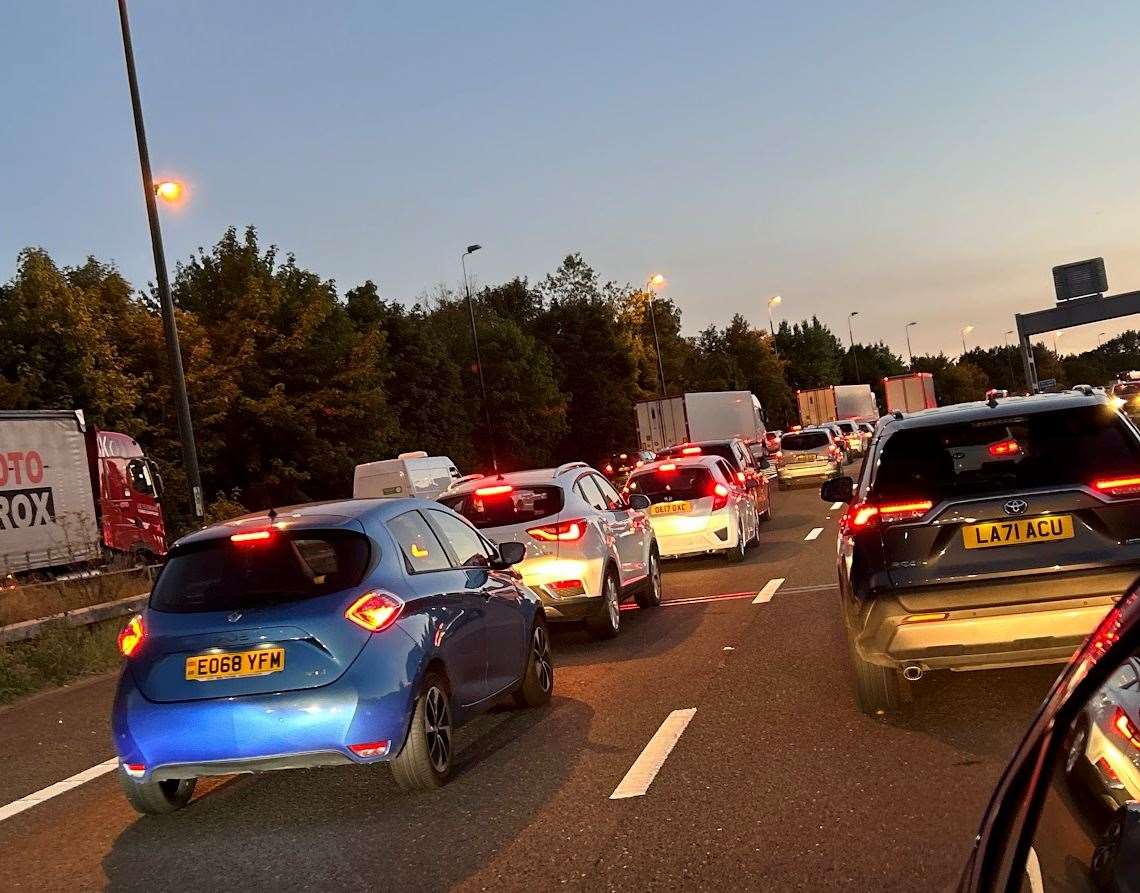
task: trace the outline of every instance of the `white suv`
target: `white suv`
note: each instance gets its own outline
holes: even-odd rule
[[[658,548],[645,511],[650,502],[641,494],[624,499],[602,474],[582,462],[571,462],[554,469],[530,470],[457,481],[437,499],[468,519],[488,537],[498,543],[514,541],[526,544],[526,558],[516,566],[525,583],[541,597],[549,621],[585,620],[592,633],[600,637],[614,637],[620,629],[620,602],[633,597],[642,608],[661,604],[661,583]]]

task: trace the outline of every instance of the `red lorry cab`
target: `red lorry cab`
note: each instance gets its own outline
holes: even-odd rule
[[[161,504],[162,482],[156,468],[133,438],[121,433],[89,430],[87,444],[93,489],[96,494],[101,535],[104,545],[111,550],[136,555],[147,560],[165,555],[166,549],[165,531]]]

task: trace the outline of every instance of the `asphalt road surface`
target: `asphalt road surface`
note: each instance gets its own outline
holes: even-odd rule
[[[498,708],[459,731],[457,777],[438,793],[411,795],[398,792],[385,767],[341,767],[202,780],[193,804],[173,817],[139,818],[124,801],[113,774],[103,774],[0,821],[0,889],[183,889],[190,890],[397,889],[822,889],[907,890],[944,888],[956,881],[992,785],[1057,671],[1056,667],[929,676],[915,686],[915,702],[906,716],[888,721],[864,717],[855,706],[835,590],[834,539],[838,514],[807,489],[775,494],[775,515],[742,565],[714,557],[666,563],[662,608],[626,611],[619,638],[599,644],[573,626],[555,629],[556,684],[554,702],[540,712]],[[3,806],[113,758],[108,722],[114,679],[99,678],[0,710],[0,817]],[[637,760],[633,789],[651,779],[644,795],[610,799]],[[674,748],[658,734],[650,753],[640,757],[669,716]]]

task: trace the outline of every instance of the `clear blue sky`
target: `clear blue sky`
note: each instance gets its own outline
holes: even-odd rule
[[[1139,6],[1120,2],[1083,13],[1071,5],[958,3],[936,11],[923,4],[594,3],[184,2],[135,0],[132,21],[154,166],[191,182],[192,200],[163,219],[170,263],[216,240],[225,226],[255,223],[264,237],[345,289],[372,277],[387,296],[409,300],[438,282],[458,282],[458,254],[470,241],[484,244],[471,269],[486,284],[520,273],[537,279],[577,249],[607,278],[635,282],[661,269],[691,331],[741,312],[766,325],[766,296],[779,292],[789,318],[817,314],[844,333],[849,310],[859,310],[857,337],[881,336],[904,353],[903,324],[915,318],[915,351],[959,351],[961,326],[972,324],[981,343],[999,343],[1014,314],[1051,305],[1051,265],[1094,255],[1105,255],[1113,292],[1140,288],[1140,113]],[[0,279],[11,276],[20,247],[41,244],[61,263],[79,263],[89,253],[113,261],[139,286],[153,278],[114,0],[39,0],[6,5],[0,39],[3,134],[0,145]],[[1095,342],[1096,328],[1062,339],[1073,350]]]

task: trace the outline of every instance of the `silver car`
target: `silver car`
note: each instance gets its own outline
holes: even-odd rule
[[[845,456],[829,428],[812,428],[784,434],[781,438],[781,444],[776,463],[779,489],[786,489],[798,483],[808,482],[814,484],[840,476]]]

